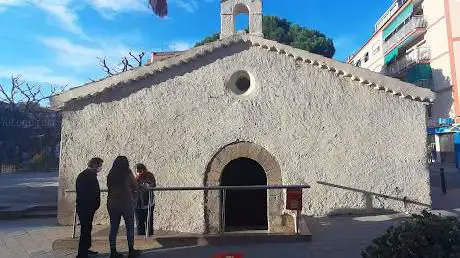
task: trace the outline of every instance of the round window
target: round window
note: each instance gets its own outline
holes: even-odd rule
[[[239,95],[247,95],[251,92],[254,87],[254,83],[252,77],[248,72],[244,71],[236,71],[231,77],[228,83],[227,88],[229,88],[234,94]]]

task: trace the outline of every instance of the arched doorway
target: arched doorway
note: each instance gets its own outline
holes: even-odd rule
[[[267,190],[228,190],[226,194],[225,203],[225,225],[226,231],[245,230],[268,230],[267,209]],[[267,178],[263,167],[255,161],[249,158],[242,157],[231,161],[225,166],[222,172],[221,181],[221,186],[240,186],[263,185],[267,185]]]
[[[218,186],[222,183],[229,184],[226,178],[227,171],[235,171],[234,166],[232,162],[241,158],[245,158],[254,162],[258,165],[263,168],[262,173],[255,173],[260,175],[264,172],[267,185],[282,185],[282,181],[281,170],[276,158],[261,146],[250,142],[236,142],[225,146],[216,152],[208,164],[205,172],[203,185],[208,186]],[[218,233],[221,229],[221,224],[226,223],[221,219],[222,211],[222,200],[220,191],[204,191],[204,232],[209,233]],[[266,191],[266,205],[265,216],[267,216],[268,231],[280,233],[284,232],[282,221],[282,214],[284,201],[283,194],[283,190],[272,190]],[[254,163],[244,167],[257,167]]]

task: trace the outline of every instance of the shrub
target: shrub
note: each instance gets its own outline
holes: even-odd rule
[[[362,258],[429,258],[445,258],[460,257],[460,224],[456,217],[443,217],[432,214],[426,211],[419,215],[413,215],[411,219],[397,226],[393,226],[388,229],[384,235],[373,240],[373,244],[368,247],[362,254]]]

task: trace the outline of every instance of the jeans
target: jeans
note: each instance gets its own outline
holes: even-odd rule
[[[148,209],[136,209],[137,230],[137,235],[145,235],[146,231],[147,218],[148,214]],[[150,215],[149,226],[149,230],[148,232],[150,236],[153,235],[153,218],[154,206],[150,208]]]
[[[110,232],[109,236],[110,248],[112,250],[116,250],[116,240],[119,228],[121,217],[124,219],[126,228],[127,239],[130,250],[134,247],[134,204],[127,204],[125,205],[107,205],[110,219]]]
[[[81,228],[78,251],[78,257],[84,258],[88,257],[88,250],[90,249],[92,240],[91,237],[93,219],[94,217],[95,211],[87,208],[81,207],[77,207],[77,212],[81,227]]]

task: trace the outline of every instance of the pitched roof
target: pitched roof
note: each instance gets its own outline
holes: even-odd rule
[[[171,57],[179,55],[185,51],[170,51],[168,52],[152,52],[150,59],[147,61],[146,65],[149,65],[156,62],[162,61]]]
[[[327,70],[337,76],[341,76],[357,82],[364,87],[369,87],[403,98],[411,100],[429,103],[434,102],[435,97],[435,93],[430,90],[422,88],[416,86],[372,71],[336,61],[325,57],[259,37],[245,34],[240,34],[220,40],[198,47],[191,49],[180,54],[150,65],[141,67],[106,78],[99,81],[89,83],[62,93],[51,98],[51,106],[56,109],[61,109],[75,101],[86,99],[97,96],[113,89],[121,87],[134,81],[142,80],[152,75],[160,73],[177,67],[209,54],[219,49],[230,47],[235,44],[248,43],[255,47],[259,47],[266,50],[279,53],[300,61],[306,65],[310,65],[319,69]]]

